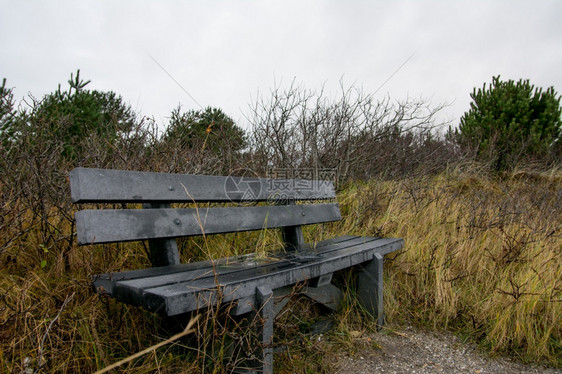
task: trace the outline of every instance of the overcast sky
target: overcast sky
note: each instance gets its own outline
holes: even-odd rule
[[[541,87],[553,86],[558,93],[562,93],[562,1],[333,1],[329,0],[267,1],[208,0],[203,1],[53,1],[0,0],[0,78],[6,77],[18,100],[29,94],[39,98],[56,89],[60,82],[65,87],[71,73],[80,68],[82,78],[92,80],[88,88],[117,92],[138,112],[155,118],[159,124],[165,124],[171,110],[180,103],[185,110],[201,108],[167,74],[163,68],[189,92],[201,106],[220,107],[244,127],[248,104],[260,93],[266,94],[276,85],[287,86],[293,79],[307,89],[318,89],[325,83],[328,92],[335,92],[341,79],[381,98],[387,95],[396,100],[421,96],[436,104],[443,102],[453,103],[443,113],[444,119],[452,119],[454,124],[469,107],[471,91],[500,73],[503,79],[530,79],[531,83]]]

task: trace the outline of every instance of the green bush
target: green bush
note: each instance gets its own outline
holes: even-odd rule
[[[182,173],[210,173],[227,174],[235,169],[240,168],[239,164],[242,159],[242,154],[247,144],[246,134],[243,129],[236,124],[233,119],[226,114],[219,108],[209,107],[199,110],[190,110],[183,113],[180,106],[172,111],[168,125],[159,142],[159,146],[164,149],[173,150],[173,154],[181,155],[176,162],[170,160],[168,170]]]
[[[245,136],[243,130],[227,115],[219,108],[208,107],[203,110],[192,110],[182,113],[180,106],[172,111],[169,123],[162,139],[164,142],[175,141],[179,142],[181,147],[207,147],[215,152],[219,152],[223,151],[227,148],[231,148],[235,151],[241,151],[245,146]]]
[[[492,78],[492,83],[488,88],[485,83],[481,89],[475,89],[471,95],[473,100],[470,110],[461,118],[459,139],[461,143],[474,149],[478,157],[486,161],[490,161],[495,171],[510,169],[519,162],[526,159],[545,160],[560,148],[562,129],[560,98],[552,86],[545,91],[530,84],[528,80],[520,80],[516,83],[512,80],[502,82],[498,76]]]
[[[1,143],[8,141],[9,137],[13,136],[12,132],[9,131],[12,126],[13,121],[15,114],[14,106],[13,89],[6,86],[6,79],[4,78],[0,87],[0,139]]]
[[[122,97],[113,92],[106,92],[84,89],[91,82],[81,80],[79,69],[75,77],[71,74],[68,91],[62,91],[60,85],[57,90],[47,95],[39,101],[35,100],[29,111],[20,111],[17,115],[17,119],[5,124],[2,129],[13,145],[20,147],[25,141],[21,138],[26,134],[30,134],[36,142],[43,141],[50,143],[54,146],[60,144],[61,154],[64,159],[71,160],[81,159],[84,151],[83,146],[84,140],[94,135],[104,140],[107,145],[115,143],[118,138],[134,129],[136,122],[136,115],[129,105],[123,102]]]

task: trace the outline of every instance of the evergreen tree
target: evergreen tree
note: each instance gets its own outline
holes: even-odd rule
[[[130,106],[124,103],[122,97],[112,92],[103,92],[84,88],[91,82],[81,80],[79,69],[75,76],[71,74],[68,90],[62,91],[60,85],[56,91],[47,95],[40,101],[35,104],[28,113],[20,113],[18,120],[14,125],[16,132],[30,134],[38,140],[56,143],[62,142],[62,156],[66,159],[77,159],[83,152],[83,144],[89,137],[96,136],[109,144],[115,143],[119,136],[129,132],[134,128],[136,117]],[[26,126],[25,131],[18,131],[17,126]]]
[[[246,145],[246,141],[244,131],[228,116],[221,109],[208,107],[204,110],[193,110],[182,113],[180,106],[172,111],[169,125],[164,134],[162,142],[173,142],[181,147],[190,148],[198,148],[201,150],[207,150],[216,153],[229,153],[241,151]]]
[[[0,87],[0,133],[1,143],[7,146],[14,135],[13,123],[15,115],[13,93],[13,89],[6,87],[6,79],[4,78]]]
[[[530,84],[528,80],[520,80],[516,83],[512,80],[502,82],[498,76],[492,78],[492,84],[487,88],[485,83],[481,89],[475,89],[471,95],[473,100],[470,110],[461,117],[459,138],[462,144],[473,147],[480,158],[491,161],[495,171],[504,170],[514,166],[518,162],[526,158],[543,159],[553,152],[560,148],[562,129],[560,98],[552,86],[545,91]]]

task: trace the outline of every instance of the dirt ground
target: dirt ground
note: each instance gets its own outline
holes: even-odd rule
[[[520,363],[507,358],[487,357],[477,350],[475,346],[467,343],[462,343],[459,338],[450,333],[431,332],[410,328],[399,330],[389,330],[359,338],[374,342],[352,356],[345,354],[335,358],[335,373],[342,374],[384,373],[476,373],[480,374],[489,373],[545,373],[549,374],[562,373],[562,369],[558,369]]]

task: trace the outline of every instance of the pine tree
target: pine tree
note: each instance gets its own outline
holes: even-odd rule
[[[530,158],[537,159],[543,159],[560,147],[562,128],[560,98],[552,86],[545,91],[530,84],[528,80],[520,80],[516,83],[512,80],[502,82],[498,76],[492,78],[492,84],[487,88],[485,83],[481,89],[475,89],[471,95],[473,100],[470,110],[461,117],[459,140],[464,144],[473,147],[480,158],[491,162],[496,171],[509,169],[522,160]]]

